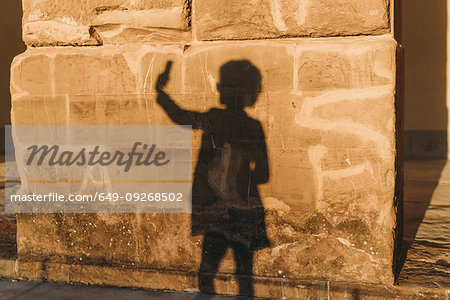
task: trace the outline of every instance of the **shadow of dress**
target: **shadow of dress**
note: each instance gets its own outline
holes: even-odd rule
[[[269,246],[264,218],[264,211],[257,187],[268,180],[268,169],[267,156],[264,133],[259,122],[247,116],[244,110],[235,109],[213,109],[208,112],[197,116],[195,127],[203,129],[202,144],[194,176],[192,200],[192,235],[198,235],[210,232],[219,233],[229,240],[240,243],[250,250],[255,250]]]

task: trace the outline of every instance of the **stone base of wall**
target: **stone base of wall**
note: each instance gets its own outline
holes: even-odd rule
[[[155,290],[165,290],[192,293],[199,291],[197,283],[197,274],[170,270],[164,270],[133,268],[117,266],[81,265],[76,265],[61,263],[31,262],[8,260],[0,260],[0,278],[4,278],[37,281],[45,281],[72,284],[82,284],[139,288]],[[448,299],[449,292],[443,289],[430,289],[403,287],[375,284],[356,283],[337,281],[310,279],[278,278],[258,276],[253,276],[256,297],[290,299],[358,299],[362,298],[368,299]],[[216,288],[218,293],[228,295],[237,295],[237,278],[229,274],[219,274],[216,279]]]

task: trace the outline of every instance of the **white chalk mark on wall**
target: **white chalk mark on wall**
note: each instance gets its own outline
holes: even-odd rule
[[[333,131],[355,135],[362,140],[373,144],[381,159],[386,160],[390,158],[390,149],[391,141],[381,133],[363,124],[349,120],[342,120],[324,119],[314,115],[315,109],[328,104],[346,101],[363,101],[368,99],[377,98],[392,94],[394,92],[385,92],[393,90],[388,86],[381,86],[361,89],[343,90],[337,90],[323,94],[319,96],[306,98],[303,103],[300,111],[295,118],[296,122],[303,127],[327,131]],[[372,165],[368,162],[341,169],[331,170],[323,170],[322,165],[322,160],[328,149],[322,144],[309,147],[308,152],[309,158],[316,178],[317,186],[317,192],[318,208],[320,208],[323,194],[323,187],[324,177],[334,181],[359,175],[366,171],[373,175],[373,170]]]
[[[345,178],[355,176],[361,174],[366,170],[372,173],[372,165],[368,162],[347,168],[332,170],[323,170],[322,165],[322,160],[323,156],[327,153],[327,148],[321,144],[319,145],[309,147],[308,152],[309,158],[311,162],[316,178],[317,186],[317,199],[321,201],[323,194],[323,182],[324,178],[328,178],[335,181]]]
[[[300,26],[304,25],[306,21],[306,14],[308,10],[309,2],[309,0],[300,0],[298,3],[298,5],[296,17],[297,24]]]
[[[327,131],[335,131],[355,135],[362,140],[373,143],[382,159],[388,159],[391,142],[388,138],[379,132],[363,124],[348,120],[333,120],[320,118],[314,115],[314,110],[319,107],[329,104],[345,101],[363,101],[367,99],[378,98],[394,94],[391,90],[390,86],[379,86],[360,89],[340,90],[329,92],[316,97],[309,97],[304,100],[301,110],[295,119],[297,123],[303,127]]]
[[[271,12],[275,27],[280,31],[287,31],[288,29],[282,17],[281,9],[280,0],[270,0]]]

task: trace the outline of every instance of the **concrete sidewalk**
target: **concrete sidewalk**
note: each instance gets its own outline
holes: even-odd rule
[[[65,300],[76,300],[81,299],[86,300],[115,299],[134,299],[138,300],[143,299],[172,300],[213,300],[224,300],[237,299],[244,300],[248,297],[237,297],[214,295],[189,293],[161,292],[132,289],[126,288],[108,287],[104,287],[77,285],[59,284],[43,282],[36,282],[18,281],[14,282],[10,280],[0,280],[0,299],[5,300],[39,299],[52,300],[52,299]]]

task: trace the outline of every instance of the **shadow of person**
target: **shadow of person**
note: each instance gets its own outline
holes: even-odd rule
[[[204,235],[201,265],[199,272],[199,285],[201,292],[215,293],[213,281],[218,271],[219,265],[229,247],[233,250],[240,295],[253,295],[252,271],[254,251],[269,246],[264,217],[264,211],[257,187],[269,180],[269,171],[267,153],[264,133],[260,122],[248,116],[243,109],[255,104],[261,89],[261,75],[258,69],[247,60],[225,62],[220,69],[220,81],[217,85],[221,103],[226,109],[214,108],[205,113],[183,110],[162,90],[169,79],[171,62],[167,63],[166,70],[158,79],[156,89],[158,93],[157,102],[174,122],[181,125],[191,125],[193,129],[203,130],[202,143],[194,176],[192,191],[192,214],[191,231],[192,235]]]

